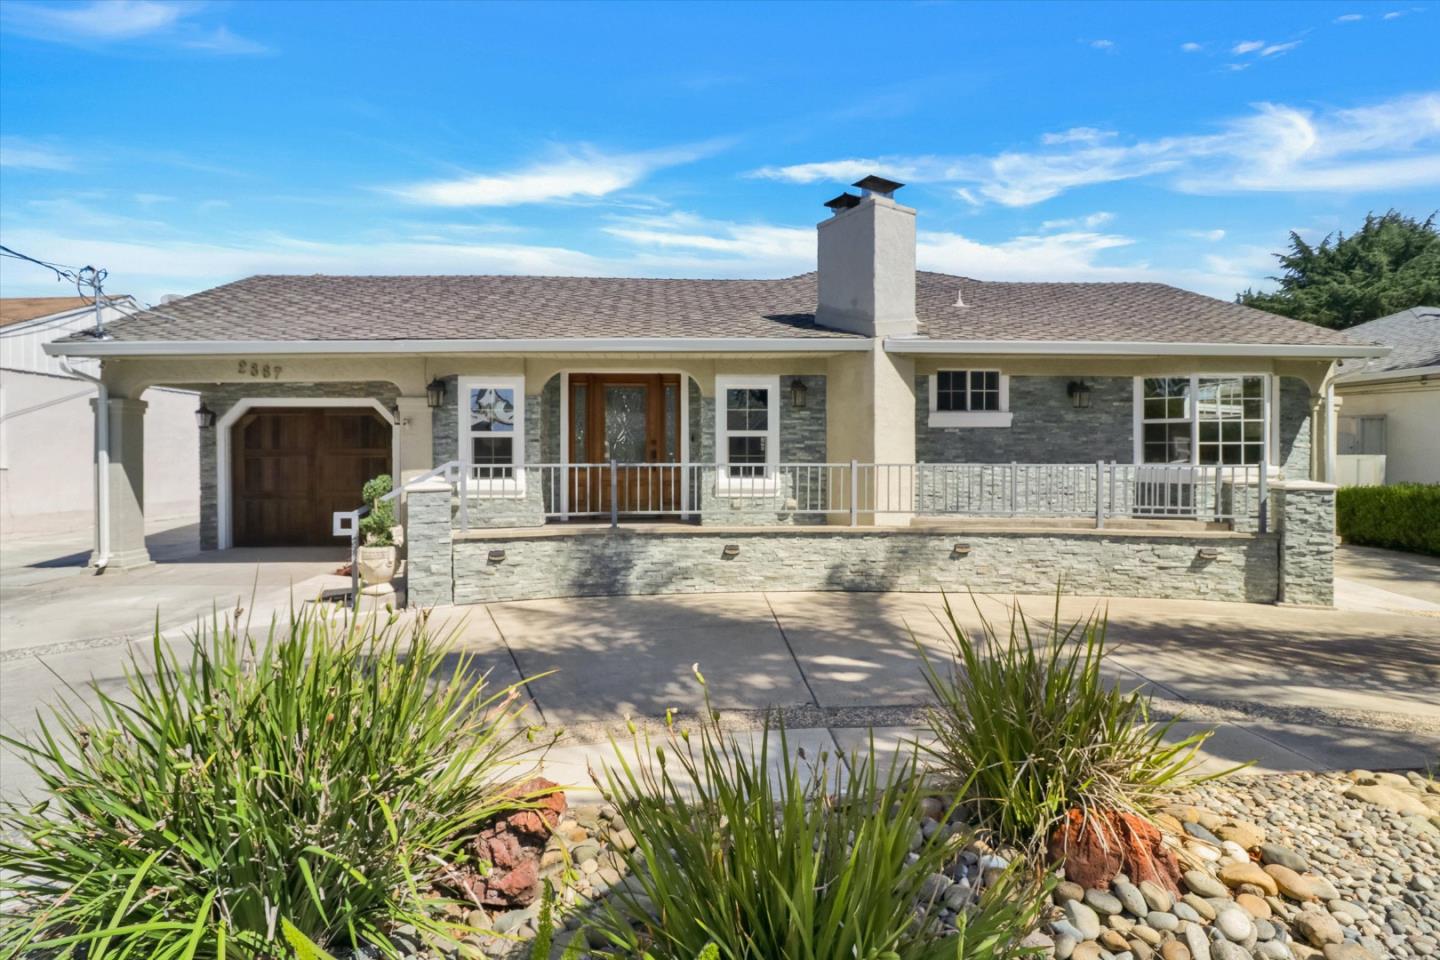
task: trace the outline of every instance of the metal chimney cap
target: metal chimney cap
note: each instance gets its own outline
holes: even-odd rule
[[[872,174],[856,182],[852,185],[866,192],[888,197],[905,184]]]
[[[837,213],[843,210],[855,207],[861,202],[861,198],[848,192],[846,192],[824,203],[824,206],[831,209]]]

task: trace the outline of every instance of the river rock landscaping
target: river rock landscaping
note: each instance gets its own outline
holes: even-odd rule
[[[1440,957],[1440,781],[1416,774],[1356,772],[1230,777],[1197,786],[1157,813],[1154,819],[1181,869],[1178,885],[1117,873],[1106,883],[1089,887],[1057,877],[1045,915],[1022,944],[1056,960],[1368,960]],[[577,936],[573,957],[605,944],[587,940],[583,922],[617,887],[637,894],[639,885],[626,878],[624,853],[636,843],[615,808],[607,803],[561,807],[542,853],[534,887],[547,878],[557,889],[552,956],[560,956]],[[950,867],[929,877],[917,908],[934,907],[937,920],[947,929],[1021,853],[971,838],[958,847]],[[413,953],[414,957],[528,957],[542,917],[538,897],[507,907],[452,908],[452,918],[496,931]],[[945,817],[946,802],[936,797],[925,802],[911,842],[916,849],[938,831],[969,835],[958,816]]]

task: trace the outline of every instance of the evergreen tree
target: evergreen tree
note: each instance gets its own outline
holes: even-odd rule
[[[1440,236],[1433,213],[1423,222],[1391,210],[1380,217],[1369,213],[1361,230],[1346,237],[1342,232],[1327,236],[1317,245],[1308,244],[1292,230],[1289,253],[1275,254],[1284,273],[1273,278],[1281,288],[1270,294],[1248,289],[1237,295],[1238,303],[1327,327],[1342,329],[1416,306],[1440,304]]]

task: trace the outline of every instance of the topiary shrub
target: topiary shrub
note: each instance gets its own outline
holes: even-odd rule
[[[366,482],[362,489],[362,500],[370,511],[360,520],[360,528],[367,546],[392,546],[394,541],[391,529],[395,524],[394,501],[382,499],[393,491],[393,479],[387,474],[381,474]]]
[[[1336,496],[1336,520],[1338,532],[1347,543],[1383,547],[1440,556],[1440,484],[1405,483],[1382,486],[1341,487]]]

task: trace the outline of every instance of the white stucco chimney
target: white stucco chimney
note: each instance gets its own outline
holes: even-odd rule
[[[891,194],[904,185],[872,175],[857,182],[861,196],[845,193],[826,204],[835,214],[818,225],[818,301],[816,319],[819,324],[876,337],[913,335],[918,332],[915,309],[916,210],[898,204]]]

